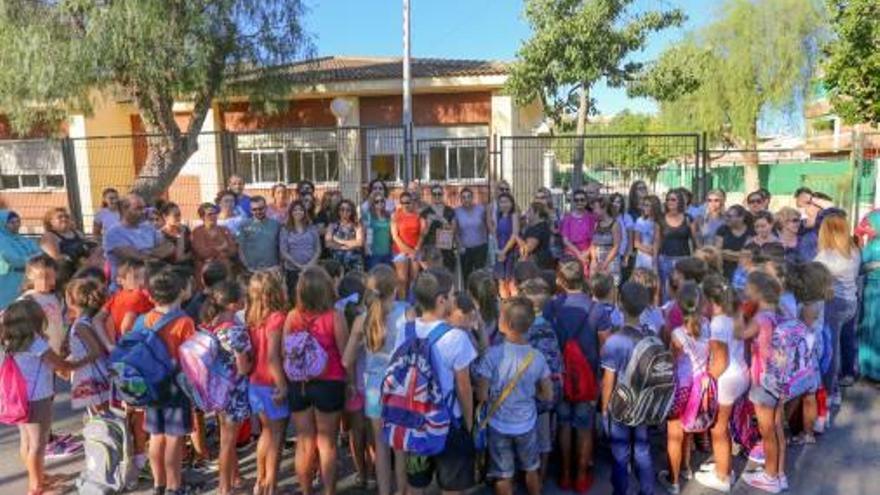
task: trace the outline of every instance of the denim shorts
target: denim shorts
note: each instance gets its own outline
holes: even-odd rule
[[[762,386],[752,384],[748,396],[750,401],[757,406],[770,407],[775,407],[780,403],[779,399],[771,394]]]
[[[165,407],[147,407],[145,415],[145,431],[150,434],[157,435],[164,435],[178,437],[189,435],[192,431],[193,427],[193,419],[191,407],[188,404]]]
[[[249,387],[248,396],[249,401],[253,415],[265,414],[269,420],[277,421],[289,417],[290,413],[288,405],[286,400],[280,404],[276,404],[272,398],[275,388],[274,386],[262,385],[258,385],[251,383]]]
[[[488,476],[495,479],[509,479],[515,476],[517,469],[524,471],[536,471],[540,466],[540,455],[538,445],[538,437],[536,429],[532,428],[529,432],[519,435],[507,435],[494,430],[490,425],[488,435],[488,448],[490,458]]]
[[[538,415],[536,427],[537,435],[537,442],[538,452],[541,454],[548,454],[553,452],[553,441],[554,437],[553,432],[553,418],[551,412],[545,412]]]
[[[569,426],[578,429],[591,429],[594,424],[596,411],[596,407],[595,403],[570,403],[562,400],[556,407],[557,421],[560,426]]]
[[[364,408],[365,417],[372,419],[381,419],[382,406],[381,401],[381,391],[377,388],[366,387],[364,394],[365,401]]]

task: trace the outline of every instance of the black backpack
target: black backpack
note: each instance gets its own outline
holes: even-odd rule
[[[620,334],[637,342],[625,371],[619,375],[609,403],[609,412],[614,420],[627,426],[657,425],[666,420],[674,399],[675,385],[675,368],[673,356],[660,339],[642,330],[624,326]]]

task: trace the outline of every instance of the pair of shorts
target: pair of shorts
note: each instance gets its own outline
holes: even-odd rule
[[[345,381],[315,380],[305,382],[292,382],[289,386],[288,404],[291,412],[295,413],[300,412],[313,408],[322,413],[334,413],[343,411],[346,402],[345,393]]]
[[[752,384],[748,396],[750,401],[756,406],[771,407],[775,407],[780,403],[779,399],[771,394],[762,386]]]
[[[413,260],[415,259],[411,256],[404,253],[398,253],[393,256],[392,261],[394,263],[401,263],[407,261]]]
[[[475,466],[476,453],[472,436],[461,426],[452,426],[449,430],[443,452],[433,457],[407,455],[407,480],[409,485],[417,489],[428,488],[436,472],[437,484],[440,489],[446,491],[462,491],[467,490],[476,485]]]
[[[513,478],[517,470],[526,471],[534,471],[540,468],[540,456],[537,431],[533,429],[526,433],[519,435],[509,435],[501,433],[490,426],[488,434],[488,447],[490,460],[489,464],[488,477],[495,479],[508,479]]]
[[[28,401],[28,417],[26,423],[29,424],[41,424],[50,425],[52,424],[54,396],[50,396],[40,400],[32,401]]]
[[[745,371],[741,371],[727,372],[730,370],[723,372],[717,381],[718,402],[720,406],[731,406],[744,394],[749,390],[749,378]]]
[[[347,399],[345,403],[345,412],[356,412],[364,410],[365,398],[363,392],[357,391]]]
[[[276,421],[288,418],[291,414],[286,400],[279,404],[274,401],[272,397],[275,390],[275,386],[265,385],[259,385],[251,383],[248,390],[248,399],[252,412],[255,416],[262,414],[266,416],[269,420]]]
[[[164,435],[176,437],[180,437],[188,435],[193,432],[193,418],[191,406],[187,404],[163,407],[147,407],[145,414],[145,431],[150,434],[155,435]]]
[[[364,412],[366,417],[372,419],[381,419],[382,406],[381,401],[381,391],[377,388],[368,388],[365,390],[364,397]]]
[[[552,453],[554,445],[553,446],[554,433],[552,413],[548,412],[538,414],[536,426],[537,434],[537,446],[539,454],[547,454]]]
[[[557,421],[560,426],[569,426],[581,430],[592,429],[595,421],[596,407],[595,403],[590,402],[576,403],[561,401],[556,407]]]

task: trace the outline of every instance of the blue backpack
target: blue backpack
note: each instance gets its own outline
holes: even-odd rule
[[[553,411],[558,403],[562,398],[562,381],[564,369],[563,358],[555,330],[549,321],[539,314],[528,331],[528,341],[530,345],[542,353],[548,365],[554,392],[554,399],[549,402],[538,401],[537,405],[539,413]]]
[[[393,449],[421,456],[433,456],[443,451],[452,418],[452,396],[443,396],[438,376],[433,364],[432,349],[436,342],[452,329],[447,323],[441,323],[431,331],[427,338],[418,338],[415,331],[415,322],[407,322],[405,329],[406,341],[394,353],[389,363],[382,386],[382,406],[383,436]]]
[[[145,324],[145,315],[141,315],[137,320],[132,331],[122,337],[109,357],[111,379],[121,399],[132,406],[144,407],[157,404],[170,398],[176,367],[165,344],[159,335],[159,331],[178,318],[186,316],[184,312],[178,308],[163,315],[151,328]]]

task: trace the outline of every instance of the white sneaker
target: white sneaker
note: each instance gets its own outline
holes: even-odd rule
[[[750,472],[741,475],[744,482],[753,487],[773,494],[777,494],[781,492],[780,484],[778,478],[772,478],[762,470]]]
[[[720,479],[713,470],[711,471],[700,471],[695,474],[695,480],[702,485],[709,488],[725,493],[729,493],[731,488],[731,483],[729,479],[725,481]]]
[[[139,471],[143,469],[147,462],[148,458],[146,454],[137,454],[133,457],[133,461],[137,471]]]
[[[818,417],[814,422],[813,429],[815,434],[822,434],[825,432],[826,422],[826,417]]]
[[[703,472],[714,472],[715,468],[715,464],[714,459],[709,458],[711,459],[708,459],[699,466],[698,471]]]
[[[787,476],[783,475],[780,475],[778,479],[779,479],[779,484],[782,491],[788,491],[789,489],[789,485],[788,481]]]

